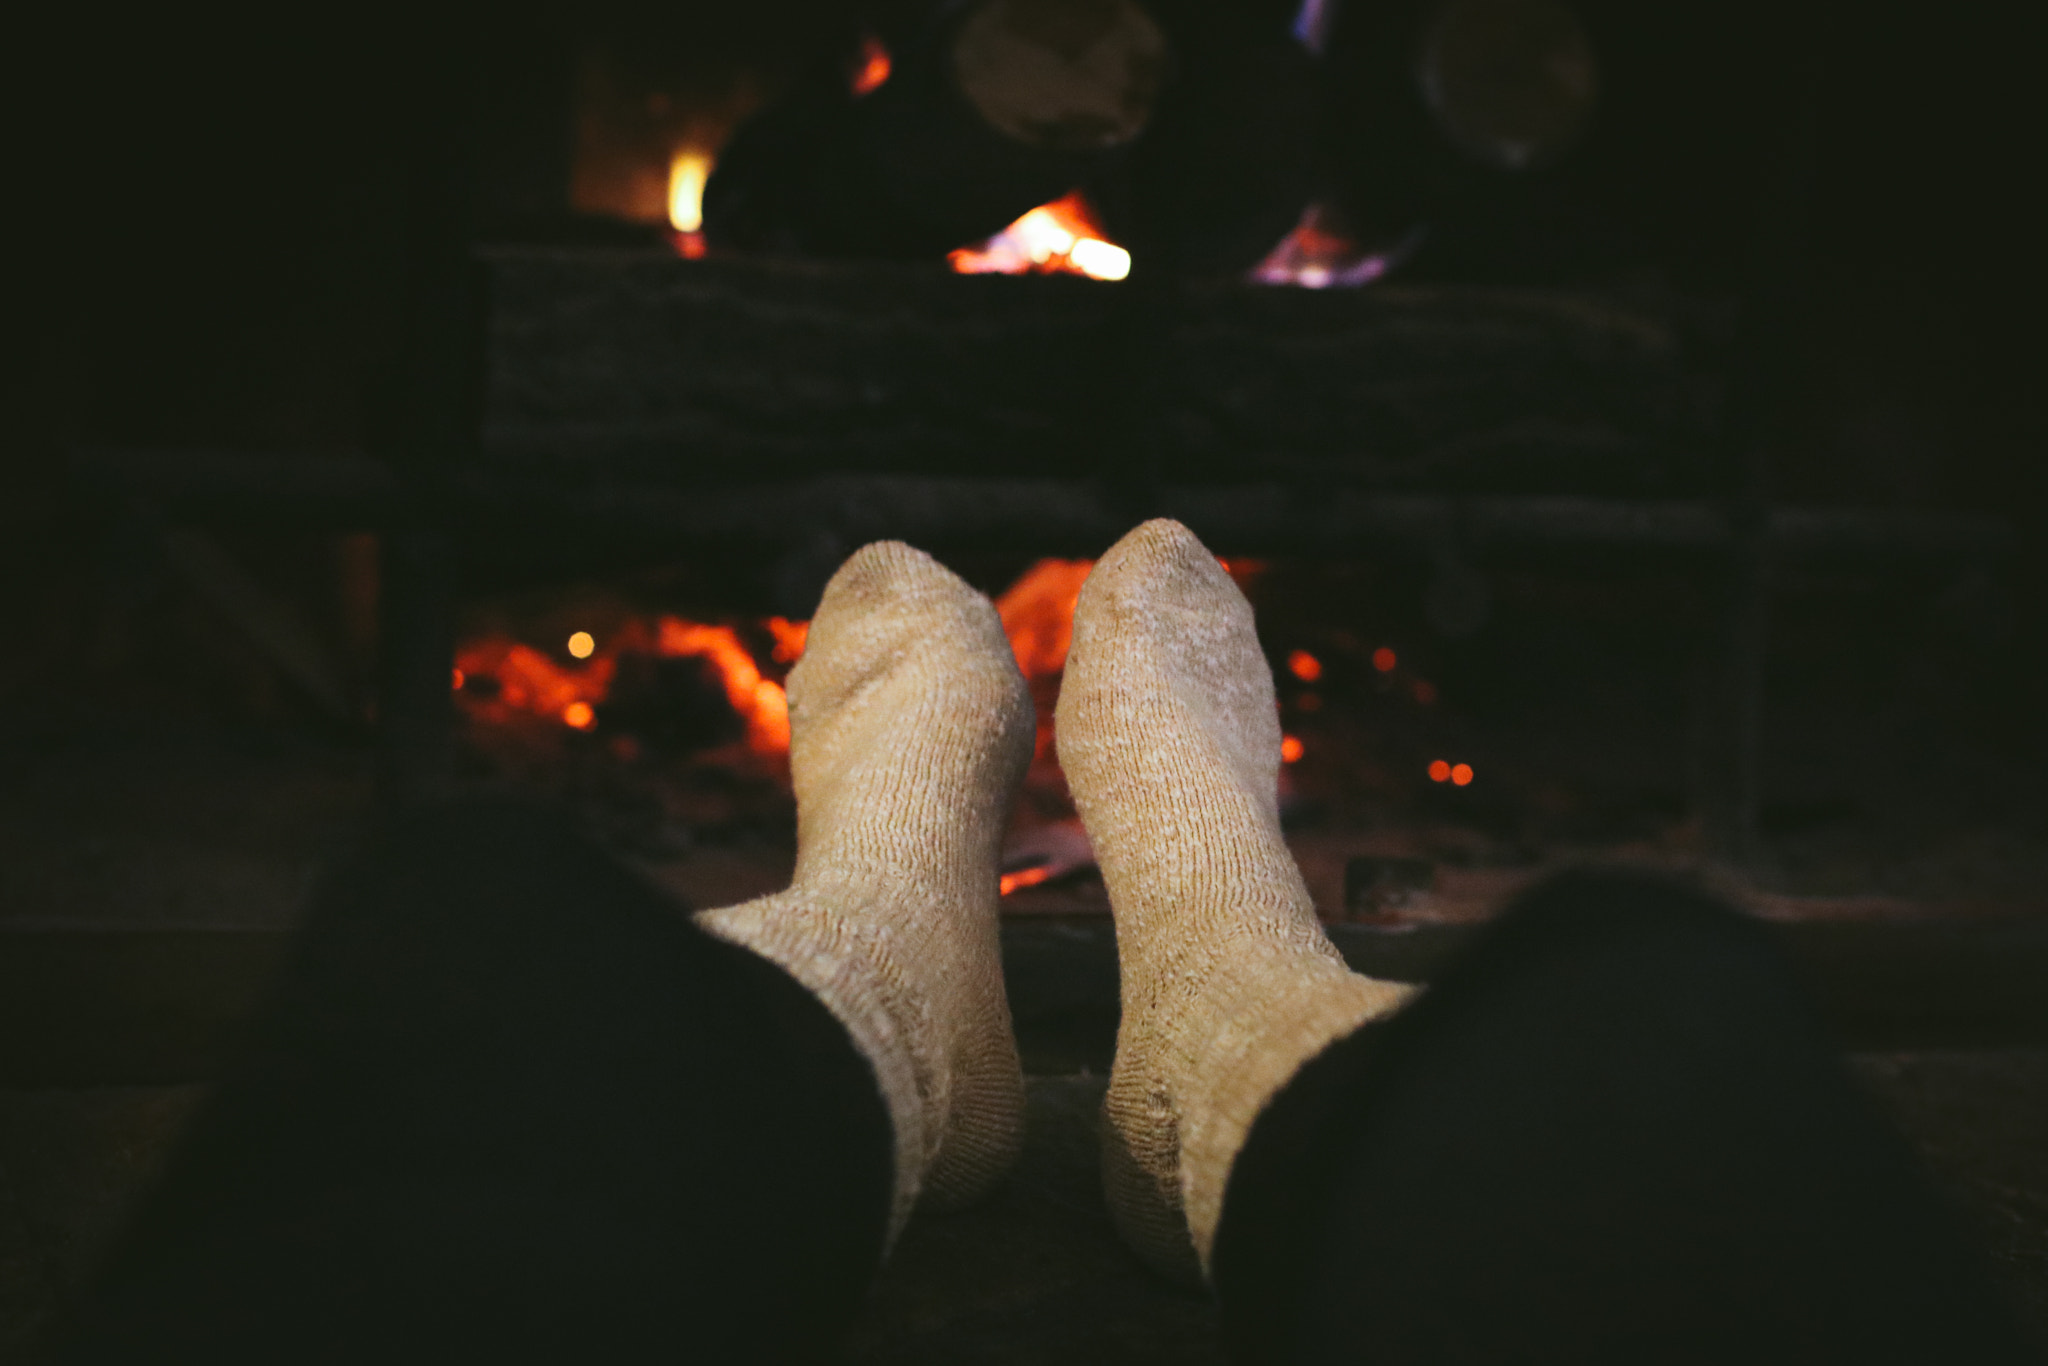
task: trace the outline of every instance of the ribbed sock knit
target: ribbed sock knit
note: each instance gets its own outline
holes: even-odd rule
[[[896,1168],[891,1241],[918,1199],[954,1205],[977,1197],[1008,1170],[1021,1142],[1023,1086],[1000,969],[997,927],[997,859],[1012,800],[1033,748],[1033,705],[990,602],[926,555],[900,543],[876,543],[855,553],[829,582],[789,685],[793,776],[799,812],[798,868],[787,892],[698,916],[703,927],[778,964],[826,1004],[872,1065],[896,1132]]]
[[[1232,1165],[1261,1109],[1310,1057],[1402,1003],[1410,989],[1351,973],[1322,930],[1300,874],[1282,839],[1276,803],[1281,740],[1272,678],[1256,638],[1250,606],[1207,549],[1179,523],[1158,519],[1133,530],[1100,560],[1082,590],[1056,718],[1059,757],[1102,869],[1115,916],[1121,974],[1122,1019],[1104,1118],[1104,1181],[1111,1212],[1125,1240],[1158,1270],[1185,1280],[1206,1273]]]

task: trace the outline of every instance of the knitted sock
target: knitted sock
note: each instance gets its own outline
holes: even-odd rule
[[[930,558],[906,545],[884,541],[854,553],[829,582],[789,686],[799,856],[792,887],[780,894],[698,916],[705,929],[775,962],[826,1004],[872,1065],[895,1130],[896,1164],[890,1241],[921,1194],[942,1205],[970,1201],[1005,1173],[1020,1146],[1023,1086],[1000,969],[997,929],[997,859],[1011,801],[1033,750],[1032,702],[990,602]]]
[[[1157,1269],[1185,1280],[1205,1274],[1232,1165],[1258,1113],[1307,1060],[1404,1001],[1409,989],[1350,973],[1320,927],[1302,879],[1281,837],[1277,808],[1280,735],[1272,679],[1256,638],[1250,606],[1215,559],[1185,527],[1156,519],[1131,532],[1102,558],[1082,589],[1056,718],[1059,756],[1105,878],[1116,919],[1123,1013],[1104,1115],[1104,1181],[1111,1212],[1126,1241]]]

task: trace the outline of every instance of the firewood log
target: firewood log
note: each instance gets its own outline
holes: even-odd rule
[[[1240,274],[1266,255],[1298,222],[1314,190],[1318,62],[1290,31],[1287,16],[1266,5],[1240,8],[1184,3],[1159,8],[1176,59],[1156,115],[1129,158],[1089,186],[1111,236],[1132,250],[1134,269],[1198,276]]]
[[[842,63],[819,69],[738,133],[711,177],[705,196],[705,232],[713,247],[788,251],[825,256],[932,258],[995,233],[1029,209],[1059,197],[1119,157],[1147,125],[1166,61],[1165,37],[1134,0],[986,0],[935,14],[892,59],[887,81],[860,95],[849,86]]]

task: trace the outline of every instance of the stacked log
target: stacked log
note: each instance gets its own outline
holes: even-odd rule
[[[1161,30],[1133,0],[985,0],[978,5],[935,12],[890,57],[888,78],[870,90],[848,81],[843,62],[821,67],[734,136],[705,191],[705,232],[712,246],[842,257],[930,259],[999,231],[1017,217],[1109,168],[1150,120],[1167,54]]]

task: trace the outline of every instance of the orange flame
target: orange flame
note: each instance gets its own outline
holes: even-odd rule
[[[864,34],[854,70],[849,83],[851,92],[856,98],[866,95],[888,82],[893,68],[891,54],[881,39],[872,34]]]
[[[1093,560],[1041,559],[1029,569],[994,603],[1023,673],[1029,680],[1061,672],[1071,643],[1073,618],[1081,587],[1093,566]]]
[[[1100,280],[1122,280],[1130,273],[1130,252],[1108,240],[1086,199],[1077,191],[1026,213],[1001,232],[979,244],[957,249],[948,255],[949,264],[957,273],[1039,273],[1074,274]]]
[[[780,616],[768,618],[765,624],[775,641],[771,656],[778,662],[792,665],[800,658],[807,640],[809,625],[808,621],[792,622]]]
[[[557,656],[500,635],[466,643],[459,651],[452,683],[466,705],[483,718],[525,714],[583,731],[596,729],[622,654],[638,651],[668,657],[699,656],[713,665],[729,705],[745,724],[747,750],[769,758],[786,754],[790,744],[789,708],[784,685],[768,676],[739,629],[665,615],[606,631],[602,646],[589,632],[577,632],[566,647],[575,661],[562,664]],[[1036,562],[996,599],[996,608],[1021,670],[1032,686],[1039,722],[1036,755],[1040,761],[1052,761],[1052,709],[1072,638],[1073,618],[1082,585],[1094,565],[1092,560],[1048,558]],[[766,657],[779,666],[796,663],[807,645],[809,622],[769,616],[747,629],[771,642]],[[1229,561],[1226,566],[1241,582],[1262,567],[1257,561]]]
[[[593,729],[616,672],[618,655],[628,650],[648,650],[663,657],[701,656],[717,670],[729,704],[746,725],[746,746],[755,753],[772,756],[788,752],[790,723],[783,685],[766,677],[734,628],[690,622],[674,616],[662,616],[649,628],[636,622],[616,633],[603,652],[595,649],[579,667],[565,667],[532,646],[498,637],[471,642],[459,650],[455,681],[459,691],[482,694],[474,685],[487,677],[496,683],[494,699],[479,700],[479,706],[551,719],[578,730]],[[784,623],[800,642],[802,627]],[[778,642],[791,638],[780,632]]]

